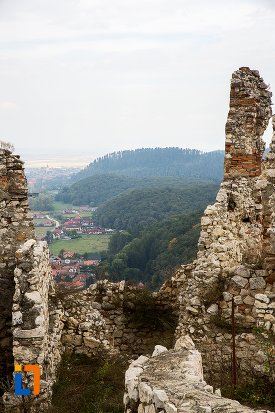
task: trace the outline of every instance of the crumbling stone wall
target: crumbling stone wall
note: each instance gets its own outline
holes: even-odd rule
[[[266,161],[261,159],[264,147],[261,138],[271,113],[270,93],[258,73],[247,68],[241,68],[232,76],[230,107],[226,129],[225,180],[221,185],[214,205],[208,206],[201,220],[201,231],[198,247],[197,259],[192,263],[193,269],[183,267],[178,276],[182,284],[180,296],[180,317],[177,332],[177,337],[190,334],[202,354],[207,379],[224,381],[224,373],[230,374],[232,351],[231,318],[233,304],[235,311],[237,358],[240,373],[248,380],[256,373],[266,375],[271,380],[275,380],[275,349],[272,337],[275,333],[275,252],[274,233],[275,201],[273,145]],[[263,345],[263,337],[267,344]]]
[[[33,408],[41,409],[50,399],[52,388],[62,349],[61,344],[61,331],[63,327],[62,317],[63,311],[61,303],[56,301],[51,271],[49,264],[49,252],[46,242],[35,242],[34,226],[28,204],[28,195],[27,184],[24,172],[23,163],[18,156],[11,154],[11,145],[1,144],[0,155],[0,243],[1,247],[0,272],[0,376],[2,387],[4,382],[6,392],[3,397],[6,411],[25,411],[27,400],[23,401],[20,397],[14,397],[12,374],[14,370],[14,364],[39,364],[41,368],[41,394],[35,401]],[[31,376],[24,379],[31,382]],[[28,399],[28,403],[32,404],[33,400]],[[30,406],[28,411],[32,411]]]
[[[13,369],[12,338],[12,311],[13,297],[15,289],[14,274],[16,263],[15,252],[21,243],[34,236],[34,229],[31,215],[28,208],[27,191],[27,185],[24,173],[23,163],[18,156],[12,154],[10,150],[6,149],[0,149],[0,249],[1,253],[0,258],[0,377],[4,380],[10,379]]]
[[[49,263],[49,253],[47,243],[42,241],[38,242],[32,239],[27,241],[16,251],[15,288],[12,318],[13,318],[13,351],[14,363],[19,365],[32,364],[40,365],[41,391],[39,396],[33,399],[29,397],[28,402],[30,406],[29,411],[41,410],[48,405],[52,394],[52,387],[56,377],[56,373],[61,357],[62,350],[61,341],[61,333],[63,326],[62,320],[64,311],[60,303],[56,300],[51,270]],[[5,393],[3,397],[7,412],[11,411],[15,412],[17,407],[19,413],[22,409],[25,401],[20,397],[14,397],[13,389],[9,392]],[[33,388],[32,380],[33,376],[25,376],[26,384],[29,388]]]
[[[82,292],[64,297],[63,303],[65,310],[66,319],[62,337],[62,342],[65,346],[67,351],[91,355],[101,351],[117,352],[134,356],[150,353],[157,342],[172,346],[174,329],[167,331],[154,329],[150,323],[142,328],[138,328],[127,318],[127,309],[134,310],[136,294],[141,291],[137,287],[129,286],[123,281],[117,283],[113,283],[106,280],[98,282]],[[167,308],[168,302],[163,302],[159,299],[160,308]]]
[[[155,350],[151,358],[141,356],[136,360],[132,362],[125,375],[125,390],[124,401],[126,413],[154,413],[158,412],[169,413],[212,413],[210,412],[235,413],[268,413],[268,410],[255,410],[241,405],[239,402],[222,397],[219,389],[215,389],[204,380],[201,355],[196,348],[190,337],[186,336],[177,341],[174,349],[169,351],[161,346],[156,346]]]
[[[226,125],[225,164],[225,179],[230,179],[243,176],[248,177],[253,177],[261,175],[262,155],[264,151],[264,144],[262,136],[268,124],[271,114],[271,92],[269,92],[268,87],[260,76],[258,71],[251,70],[247,67],[242,67],[233,73],[231,82],[230,101],[230,108]]]

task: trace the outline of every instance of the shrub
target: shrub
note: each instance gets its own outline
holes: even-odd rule
[[[150,291],[146,289],[133,290],[133,296],[131,299],[131,306],[127,305],[127,300],[124,300],[124,313],[127,319],[128,323],[131,327],[139,329],[144,328],[149,328],[153,330],[163,330],[170,331],[175,329],[177,320],[175,315],[171,307],[163,307],[157,303],[156,297]]]
[[[251,384],[241,384],[236,387],[234,394],[235,398],[242,403],[250,405],[254,407],[259,406],[271,408],[275,409],[275,388],[274,383],[272,383],[266,378],[258,378]]]
[[[90,358],[84,355],[64,355],[59,370],[58,379],[53,389],[53,405],[49,412],[54,413],[104,413],[123,413],[124,374],[128,366],[127,360],[120,356],[113,358],[105,359],[97,357]]]

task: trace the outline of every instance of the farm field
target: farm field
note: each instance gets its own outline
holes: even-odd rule
[[[52,229],[53,228],[41,227],[35,227],[35,233],[38,240],[40,240],[45,237],[45,236],[47,232],[47,231],[51,231]]]
[[[77,206],[70,204],[57,201],[55,201],[54,204],[54,211],[52,211],[52,215],[57,214],[55,213],[60,213],[65,209],[78,210],[79,208],[79,206]],[[94,212],[89,211],[87,212],[79,212],[78,216],[79,215],[82,217],[92,217],[93,213]],[[76,214],[64,214],[64,217],[69,219],[70,218],[74,218],[76,215]]]
[[[110,237],[110,235],[103,234],[101,235],[83,235],[82,238],[77,239],[65,240],[57,240],[50,244],[49,247],[51,254],[55,255],[59,255],[60,250],[64,249],[66,251],[73,251],[76,253],[83,254],[86,252],[98,252],[107,250]]]
[[[77,209],[77,207],[72,205],[72,204],[60,202],[61,201],[54,201],[54,210],[56,211],[60,211],[66,209]]]

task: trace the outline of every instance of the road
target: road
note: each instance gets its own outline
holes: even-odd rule
[[[46,218],[49,220],[54,222],[55,223],[55,227],[57,228],[61,226],[60,225],[59,221],[57,221],[57,220],[53,218],[48,215],[46,215]]]

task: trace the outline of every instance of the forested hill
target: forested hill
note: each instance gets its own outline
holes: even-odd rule
[[[159,177],[137,178],[112,174],[99,174],[85,178],[73,184],[69,187],[64,188],[56,195],[56,200],[77,205],[89,204],[91,205],[98,206],[107,201],[111,201],[114,197],[131,189],[138,189],[147,188],[153,191],[157,188],[163,187],[172,189],[175,191],[180,191],[184,188],[188,187],[191,191],[202,190],[208,191],[208,185],[212,185],[215,183],[205,180],[187,177]],[[162,204],[162,199],[157,200]],[[126,210],[128,209],[126,204]],[[139,195],[143,196],[144,194]]]
[[[126,230],[133,234],[137,235],[142,230],[173,215],[183,213],[188,214],[198,210],[203,210],[209,204],[214,202],[219,185],[217,183],[195,182],[183,182],[184,177],[182,180],[177,180],[169,185],[163,183],[158,186],[139,189],[133,189],[122,193],[106,202],[97,209],[97,218],[98,222],[101,226],[113,228],[119,230]]]
[[[101,263],[98,269],[99,275],[106,278],[106,273],[112,281],[126,280],[137,283],[142,282],[146,284],[151,290],[157,290],[163,283],[165,279],[170,278],[174,271],[176,266],[187,263],[193,260],[196,256],[197,244],[200,232],[200,220],[202,209],[191,214],[181,214],[170,217],[147,228],[137,237],[133,237],[133,235],[128,233],[118,232],[112,236],[109,246],[109,257]]]
[[[222,180],[223,168],[224,152],[220,150],[209,152],[204,152],[194,149],[186,149],[171,147],[166,148],[145,148],[133,150],[127,150],[108,154],[95,160],[84,169],[72,177],[72,181],[75,182],[86,177],[98,174],[114,173],[133,177],[172,176],[180,176],[201,178],[218,181]]]

